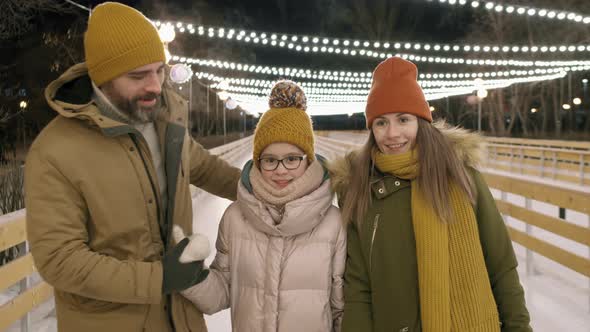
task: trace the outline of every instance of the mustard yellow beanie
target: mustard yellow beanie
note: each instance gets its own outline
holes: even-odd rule
[[[314,147],[314,138],[312,124],[310,117],[306,112],[306,97],[302,89],[296,83],[287,80],[283,80],[276,83],[272,89],[269,99],[269,105],[270,109],[263,114],[258,123],[254,134],[253,161],[257,166],[259,157],[263,150],[269,145],[273,143],[283,142],[292,144],[298,147],[304,151],[309,161],[315,160]]]
[[[84,47],[86,63],[88,67],[89,76],[95,84],[99,86],[125,73],[142,66],[160,61],[165,63],[165,56],[164,47],[157,30],[145,16],[134,8],[115,2],[106,2],[94,8],[89,19],[87,30],[84,37]]]

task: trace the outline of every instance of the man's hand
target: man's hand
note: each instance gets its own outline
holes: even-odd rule
[[[210,270],[204,268],[203,260],[186,263],[180,263],[179,259],[185,248],[189,243],[189,238],[185,238],[164,255],[162,262],[163,270],[163,283],[162,290],[163,294],[168,294],[184,290],[205,280]]]

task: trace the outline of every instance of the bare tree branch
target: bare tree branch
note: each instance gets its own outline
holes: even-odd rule
[[[2,105],[0,105],[0,126],[7,124],[11,119],[19,115],[24,112],[24,109],[20,109],[15,111]]]
[[[69,13],[77,11],[78,9],[64,1],[52,0],[2,0],[0,3],[0,28],[0,40],[5,40],[18,37],[32,30],[34,26],[33,19],[43,12],[64,13]]]
[[[563,88],[563,79],[542,83],[527,83],[514,85],[509,88],[493,91],[490,100],[486,105],[489,116],[490,129],[494,135],[510,135],[515,130],[521,132],[525,135],[529,134],[531,129],[542,128],[545,132],[550,124],[555,129],[557,136],[561,135],[564,124],[561,120],[561,104],[565,102]],[[519,16],[508,16],[491,11],[476,17],[476,22],[464,42],[495,45],[565,45],[586,43],[590,37],[587,27],[569,22],[560,22],[541,19],[537,17]],[[566,10],[573,8],[580,12],[590,12],[590,3],[586,0],[523,0],[521,4],[549,8],[557,10]],[[521,54],[520,57],[536,60],[548,61],[555,60],[577,60],[581,56],[577,53],[566,54],[562,53],[537,53],[535,54]],[[508,53],[502,53],[494,55],[508,61],[515,56]],[[574,129],[573,112],[569,112],[568,124],[570,131]],[[532,117],[530,112],[532,105],[541,110],[538,115]],[[494,71],[501,71],[513,69],[500,66],[495,66]],[[554,117],[554,121],[549,122],[548,116],[552,113]],[[504,4],[503,0],[498,4]]]

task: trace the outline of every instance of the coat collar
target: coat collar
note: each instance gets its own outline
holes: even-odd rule
[[[51,108],[61,115],[68,118],[75,118],[97,127],[107,136],[116,136],[137,131],[133,127],[126,123],[103,107],[99,108],[97,104],[92,98],[93,90],[86,63],[79,63],[70,68],[58,78],[49,84],[45,90],[45,97],[48,104]],[[162,90],[163,101],[163,109],[156,121],[156,127],[161,128],[171,122],[186,128],[188,124],[187,102],[179,95],[173,91],[166,81]]]
[[[464,129],[451,126],[443,122],[434,124],[451,143],[455,149],[458,157],[466,166],[476,168],[482,162],[485,151],[485,142],[482,136]],[[352,161],[360,151],[356,150],[349,153],[343,157],[337,158],[327,164],[332,185],[332,190],[337,193],[340,198],[345,193],[350,185],[351,176],[361,176],[358,174],[352,174]],[[377,171],[371,177],[372,189],[377,197],[382,196],[379,192],[380,185],[377,181],[382,178],[384,179],[383,185],[385,186],[383,189],[391,194],[390,190],[393,190],[398,187],[394,185],[396,180],[389,181],[385,178],[390,177],[395,180],[393,176],[381,174]],[[405,180],[397,179],[403,184]],[[398,190],[404,186],[400,185]],[[391,183],[394,186],[390,187]]]
[[[283,218],[280,224],[276,225],[266,204],[257,199],[252,192],[251,185],[248,179],[245,180],[244,175],[249,173],[251,165],[247,164],[242,173],[242,179],[239,183],[237,201],[243,214],[247,221],[256,229],[261,232],[274,236],[283,236],[281,237],[293,236],[311,231],[315,227],[323,220],[329,208],[332,206],[333,196],[329,179],[325,180],[322,185],[311,193],[305,196],[287,203],[284,207]]]
[[[311,231],[314,228],[323,220],[328,210],[332,206],[333,196],[330,190],[330,180],[323,183],[318,189],[308,195],[290,202],[285,205],[283,214],[283,218],[280,224],[275,225],[271,214],[264,203],[260,201],[252,194],[247,191],[241,181],[238,187],[238,197],[237,201],[244,216],[249,224],[259,231],[274,236],[279,236],[283,237],[294,236]]]
[[[398,191],[411,185],[411,181],[398,178],[394,176],[390,175],[382,175],[378,177],[374,177],[371,183],[371,189],[375,198],[382,199]]]

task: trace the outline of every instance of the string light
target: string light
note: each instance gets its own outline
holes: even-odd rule
[[[332,71],[303,69],[297,68],[291,68],[243,64],[217,60],[207,60],[203,59],[189,58],[173,55],[171,60],[188,64],[195,64],[200,66],[213,67],[230,70],[280,76],[286,76],[320,80],[339,81],[359,83],[370,83],[372,74],[369,72]]]
[[[222,89],[229,89],[230,86],[241,86],[270,89],[274,85],[275,81],[271,80],[265,80],[224,77],[204,72],[199,72],[195,75],[200,79],[206,79],[215,82],[210,87]],[[312,93],[327,94],[347,94],[368,95],[369,87],[358,89],[343,89],[331,82],[309,82],[295,81],[307,91]],[[462,89],[472,89],[476,85],[475,80],[462,80],[458,81],[418,81],[426,93],[444,93],[453,92]],[[556,75],[562,77],[564,72],[555,74],[515,78],[495,79],[482,81],[479,86],[488,89],[494,89],[508,86],[515,83],[520,83],[530,81],[540,81],[550,79],[554,79]],[[225,86],[222,87],[219,85],[222,81]],[[338,83],[339,85],[348,83]],[[318,87],[322,89],[313,89]],[[243,92],[247,90],[239,90]]]
[[[360,90],[347,89],[317,88],[301,86],[305,91],[308,98],[312,100],[317,99],[322,100],[326,100],[332,97],[339,98],[349,97],[356,98],[361,98],[365,100],[369,92],[369,89],[358,89]],[[254,94],[267,95],[273,85],[269,83],[261,86],[255,86],[237,83],[228,85],[223,90],[228,92]],[[438,88],[424,88],[423,91],[425,94],[450,93],[469,91],[473,91],[473,81],[472,83],[462,86]],[[488,89],[493,89],[508,86],[510,81],[506,80],[505,82],[484,85]],[[210,87],[214,88],[219,88],[219,84],[227,81],[220,81]]]
[[[457,64],[473,66],[495,66],[518,67],[536,67],[579,66],[590,65],[590,61],[586,60],[574,60],[566,61],[562,60],[552,61],[538,61],[516,60],[505,60],[483,59],[451,58],[440,57],[424,56],[409,54],[398,54],[394,55],[416,62],[438,63],[443,64]],[[392,54],[387,54],[387,57],[380,53],[379,57],[384,59],[392,56]]]
[[[228,89],[228,86],[232,85],[270,88],[275,84],[276,80],[250,79],[220,76],[207,72],[200,71],[195,74],[199,79],[206,79],[215,82],[211,87],[221,89]],[[328,88],[337,89],[350,88],[353,90],[363,90],[368,92],[371,84],[363,83],[331,82],[308,82],[296,80],[294,81],[305,89],[312,88]],[[420,80],[419,83],[424,88],[440,87],[443,89],[451,89],[455,87],[472,87],[474,80],[456,80],[452,81],[442,80]],[[486,80],[486,84],[493,86],[504,86],[511,83],[511,78]]]
[[[485,72],[451,73],[423,73],[419,75],[419,78],[428,79],[442,79],[459,78],[457,79],[470,78],[474,79],[477,78],[491,78],[498,77],[519,76],[523,76],[539,74],[544,74],[557,73],[565,71],[569,71],[567,67],[565,68],[558,68],[540,69],[540,68],[529,70],[511,70],[507,71]],[[590,68],[590,66],[586,67]],[[570,70],[573,68],[569,68]]]
[[[306,93],[308,100],[308,112],[312,115],[340,114],[347,113],[363,112],[366,103],[366,95],[362,96],[338,96]],[[226,87],[231,97],[239,102],[242,107],[254,113],[256,112],[261,113],[265,112],[268,108],[267,104],[269,89],[252,89],[251,92],[242,92],[238,89],[230,85]],[[488,81],[483,81],[480,86],[486,89],[503,88],[518,83],[551,80],[564,77],[566,73],[562,73],[543,76],[517,78],[508,83],[494,85],[490,85]],[[472,85],[441,92],[425,89],[425,96],[427,100],[434,100],[452,96],[464,95],[474,93],[475,85],[472,80]],[[198,76],[203,73],[197,73]]]
[[[257,91],[262,94],[261,89],[269,89],[277,82],[273,80],[249,79],[218,76],[207,72],[198,72],[197,78],[205,78],[214,82],[211,86],[213,88],[227,90],[231,87],[237,92],[252,92]],[[354,95],[361,95],[366,96],[369,92],[370,84],[356,84],[344,83],[322,82],[295,81],[309,94]],[[427,94],[440,93],[449,93],[469,89],[473,90],[475,80],[463,80],[461,81],[419,81],[419,84],[423,87],[423,91]],[[499,79],[482,81],[481,86],[487,89],[494,89],[509,86],[515,82],[515,78],[508,78],[506,79]],[[527,78],[537,80],[544,79],[545,77],[532,76]],[[242,88],[248,87],[252,89]],[[221,86],[222,81],[224,86]]]
[[[541,8],[537,8],[526,6],[503,4],[495,3],[491,1],[454,1],[438,0],[439,3],[444,4],[453,5],[457,4],[462,6],[467,4],[469,2],[472,8],[484,8],[489,11],[494,11],[500,13],[504,13],[513,15],[524,16],[537,17],[561,21],[568,20],[574,23],[586,24],[590,24],[590,16],[580,14],[572,12],[568,12]],[[428,2],[433,2],[433,0],[425,0]]]
[[[315,70],[296,68],[267,66],[243,64],[217,60],[210,60],[182,57],[174,54],[171,60],[191,65],[194,64],[207,67],[214,67],[222,69],[278,76],[319,80],[347,82],[354,83],[370,83],[372,74],[368,72],[335,71],[321,70]],[[559,72],[590,70],[590,65],[581,66],[548,68],[547,69],[539,68],[527,70],[512,70],[487,72],[445,73],[421,73],[418,78],[429,80],[458,79],[492,78],[518,76],[516,77],[561,73]]]
[[[563,53],[590,52],[590,45],[577,44],[573,45],[499,45],[423,43],[406,41],[388,42],[383,41],[355,40],[291,34],[280,34],[269,32],[259,32],[248,30],[241,30],[231,29],[200,25],[196,27],[192,24],[180,22],[167,22],[155,21],[154,24],[158,27],[165,25],[170,26],[182,33],[196,34],[210,38],[234,40],[245,43],[254,43],[272,47],[286,48],[305,53],[316,53],[320,52],[341,54],[354,56],[359,55],[361,51],[365,53],[370,51],[385,54],[394,50],[421,50],[436,53],[462,52],[477,53],[521,53],[525,54],[546,53]]]
[[[420,81],[424,92],[429,95],[434,95],[443,94],[448,96],[467,93],[464,91],[472,91],[476,88],[484,88],[489,90],[506,87],[516,83],[520,83],[549,80],[565,76],[565,72],[560,72],[554,74],[535,76],[516,77],[503,79],[481,80],[482,79],[457,81]],[[240,78],[224,77],[205,72],[198,72],[194,75],[201,79],[206,79],[214,82],[210,87],[240,93],[266,95],[276,81],[270,80],[248,79]],[[317,98],[320,100],[325,100],[330,97],[341,97],[346,96],[366,98],[369,91],[368,87],[357,89],[344,89],[340,87],[348,83],[319,82],[309,82],[295,81],[299,84],[306,90],[306,94],[312,99]]]
[[[219,83],[230,84],[244,86],[264,87],[271,88],[276,82],[276,80],[255,79],[247,78],[240,78],[224,76],[220,76],[207,72],[200,71],[194,74],[200,79],[206,79],[215,82],[212,86],[213,88],[226,89],[228,87],[216,85]],[[319,82],[315,81],[311,82],[296,80],[294,81],[305,89],[312,88],[324,88],[343,89],[347,88],[351,89],[368,90],[372,84],[365,83],[331,82]],[[420,80],[419,84],[425,88],[432,87],[447,87],[449,88],[463,86],[473,86],[473,80]],[[487,84],[500,86],[511,83],[509,78],[502,79],[486,80]]]

